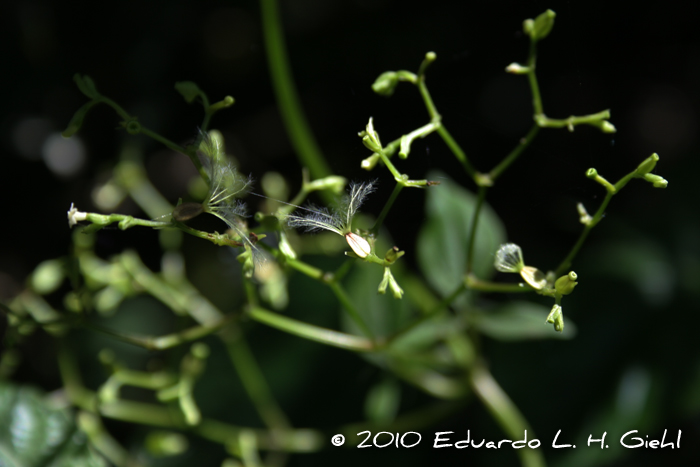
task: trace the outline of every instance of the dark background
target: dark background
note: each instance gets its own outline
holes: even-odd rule
[[[382,71],[401,69],[416,71],[426,51],[436,51],[438,59],[428,71],[428,84],[444,122],[478,169],[488,171],[508,152],[531,125],[531,101],[526,78],[504,74],[506,64],[526,60],[528,42],[521,29],[522,21],[551,7],[557,14],[554,31],[539,47],[538,74],[546,115],[559,118],[610,109],[618,133],[609,136],[587,127],[542,131],[532,146],[489,193],[489,201],[506,224],[509,240],[526,246],[528,263],[546,269],[555,267],[581,231],[574,205],[581,200],[592,214],[605,193],[583,175],[590,166],[614,182],[655,151],[662,157],[655,171],[670,181],[666,191],[636,180],[615,198],[574,265],[582,283],[566,305],[566,315],[579,326],[576,340],[517,343],[486,342],[486,355],[497,379],[519,406],[546,446],[560,428],[581,446],[572,454],[545,449],[545,456],[556,465],[678,465],[700,458],[700,349],[696,343],[700,289],[700,225],[697,204],[700,45],[697,33],[698,5],[660,1],[653,6],[605,7],[589,2],[431,2],[298,0],[281,5],[293,73],[310,123],[333,171],[355,180],[380,177],[380,191],[364,210],[377,215],[393,184],[386,171],[363,172],[358,165],[368,154],[357,136],[371,115],[385,143],[427,122],[427,115],[415,89],[404,83],[390,100],[374,95],[369,86]],[[101,92],[119,102],[147,126],[179,142],[194,137],[202,107],[188,106],[173,89],[174,81],[193,80],[215,101],[232,94],[237,104],[216,116],[212,126],[221,129],[242,170],[258,179],[269,169],[283,173],[294,188],[299,185],[299,166],[283,128],[268,75],[257,2],[28,2],[7,5],[3,14],[10,47],[4,47],[4,103],[0,112],[3,160],[0,183],[5,204],[0,262],[0,292],[5,299],[18,291],[28,273],[43,259],[67,254],[71,237],[64,216],[71,202],[91,211],[90,193],[96,182],[114,164],[124,141],[135,139],[117,128],[118,118],[108,107],[95,107],[77,137],[84,148],[84,163],[72,174],[58,174],[44,163],[51,136],[64,129],[76,109],[86,101],[71,81],[75,72],[91,75]],[[363,392],[380,374],[354,355],[324,348],[257,328],[250,339],[295,425],[328,427],[360,420]],[[513,453],[424,451],[421,456],[388,448],[295,457],[296,465],[315,465],[448,460],[514,461]],[[150,175],[172,203],[182,196],[192,170],[188,161],[138,137]],[[621,433],[635,429],[654,438],[683,429],[681,450],[627,450],[609,455],[584,446],[587,435],[608,432],[615,445]],[[418,142],[400,169],[418,179],[437,167],[473,189],[437,135]],[[392,213],[392,233],[397,244],[410,251],[423,216],[423,192],[405,190]],[[52,390],[60,385],[53,361],[45,358],[51,347],[37,337],[27,347],[17,379]],[[433,431],[477,432],[494,440],[503,436],[477,402]],[[142,249],[158,244],[151,233],[107,231],[100,242],[105,257],[126,247]],[[244,424],[251,416],[243,401],[231,402],[231,421]],[[405,406],[419,405],[428,398],[407,387]],[[132,434],[119,424],[113,428],[127,445]],[[283,375],[292,361],[298,374]],[[120,211],[138,214],[128,202]],[[317,309],[333,302],[321,296]],[[211,466],[224,454],[215,450]],[[279,387],[297,381],[288,392]]]

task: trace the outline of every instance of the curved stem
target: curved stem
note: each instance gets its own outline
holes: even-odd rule
[[[260,0],[263,26],[263,31],[270,72],[276,96],[287,132],[301,162],[305,166],[309,169],[313,179],[323,178],[332,174],[315,140],[305,117],[295,88],[284,42],[281,21],[276,0]],[[326,202],[332,202],[332,195],[324,190],[321,194]]]

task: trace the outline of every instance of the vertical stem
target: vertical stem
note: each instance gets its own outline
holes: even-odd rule
[[[272,81],[286,129],[292,143],[302,164],[309,168],[313,179],[326,177],[332,174],[313,136],[304,114],[295,88],[284,42],[278,7],[276,0],[261,0],[261,10],[263,26],[263,32]],[[332,195],[326,191],[320,192],[326,202],[332,202]]]
[[[401,191],[404,185],[397,183],[390,197],[387,201],[383,209],[374,225],[370,231],[376,234],[381,226],[385,218],[398,195]]]
[[[487,187],[479,186],[478,196],[471,222],[467,246],[467,259],[466,276],[470,275],[473,269],[473,256],[476,236],[481,208],[484,202]]]
[[[540,93],[535,71],[536,61],[536,41],[531,40],[528,60],[526,65],[531,69],[528,74],[528,78],[531,90],[533,101],[533,108],[536,115],[543,115],[543,107]]]

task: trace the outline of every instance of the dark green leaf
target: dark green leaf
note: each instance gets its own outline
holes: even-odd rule
[[[429,173],[428,178],[434,180],[442,180],[441,184],[427,189],[426,211],[427,221],[419,233],[417,253],[420,266],[429,283],[445,297],[454,291],[464,279],[467,257],[467,240],[477,199],[475,195],[455,183],[442,173]],[[498,248],[506,239],[505,230],[499,218],[488,205],[484,204],[481,211],[474,251],[474,271],[480,278],[488,278],[494,274],[493,257]]]

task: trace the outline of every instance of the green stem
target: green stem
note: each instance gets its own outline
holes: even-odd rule
[[[468,175],[472,178],[476,180],[476,171],[468,159],[465,153],[448,131],[442,123],[437,130],[438,134],[439,134],[458,160],[463,166]]]
[[[225,333],[222,337],[230,358],[249,396],[253,402],[261,418],[270,429],[277,430],[289,429],[290,424],[286,416],[275,399],[265,379],[259,366],[242,334],[237,331]]]
[[[374,225],[370,230],[372,233],[376,234],[381,226],[385,218],[392,206],[394,202],[403,188],[403,184],[397,183],[390,197],[387,201],[384,207]]]
[[[525,137],[521,139],[519,143],[496,167],[489,172],[488,176],[491,182],[494,182],[519,156],[530,144],[540,130],[540,126],[535,123],[528,132]]]
[[[543,115],[543,106],[540,92],[535,70],[537,50],[536,46],[537,42],[532,40],[530,43],[529,54],[527,65],[530,71],[527,73],[533,101],[534,116]]]
[[[470,372],[469,381],[474,391],[482,402],[510,439],[515,440],[523,439],[525,431],[529,431],[527,439],[534,439],[534,432],[516,406],[482,363],[476,363]],[[517,450],[523,467],[542,467],[546,465],[540,450],[527,448]]]
[[[635,170],[617,181],[614,186],[614,191],[606,190],[606,196],[591,220],[587,223],[573,247],[565,258],[560,264],[555,271],[555,277],[559,277],[571,267],[573,261],[586,239],[590,231],[602,220],[604,212],[612,198],[616,194],[631,180],[637,175]]]
[[[182,344],[195,341],[220,330],[233,320],[236,315],[230,314],[214,325],[205,325],[195,326],[179,332],[157,337],[126,334],[97,325],[85,322],[80,324],[87,329],[105,334],[124,342],[150,350],[162,350],[172,348]]]
[[[316,143],[305,117],[295,88],[284,42],[280,17],[276,0],[260,0],[263,28],[263,32],[271,77],[281,112],[289,137],[302,164],[310,170],[312,178],[316,179],[328,176],[332,173]],[[332,195],[326,192],[322,192],[325,201],[332,202]]]
[[[473,274],[470,274],[466,276],[464,283],[467,288],[471,290],[476,290],[484,292],[511,293],[534,292],[533,288],[524,283],[513,284],[507,283],[500,283],[481,280]]]
[[[340,283],[334,281],[328,284],[343,307],[350,317],[360,329],[363,334],[372,340],[375,341],[374,335],[361,316],[348,296]]]
[[[473,214],[471,222],[467,244],[467,259],[466,272],[468,276],[471,273],[473,268],[473,261],[475,241],[476,237],[480,212],[484,202],[487,188],[484,186],[479,186],[479,189],[477,197],[477,202]]]
[[[379,346],[371,340],[358,336],[344,333],[320,327],[299,321],[267,310],[260,307],[251,307],[248,312],[249,316],[254,320],[280,330],[300,337],[331,346],[359,352],[371,352],[379,350]]]

